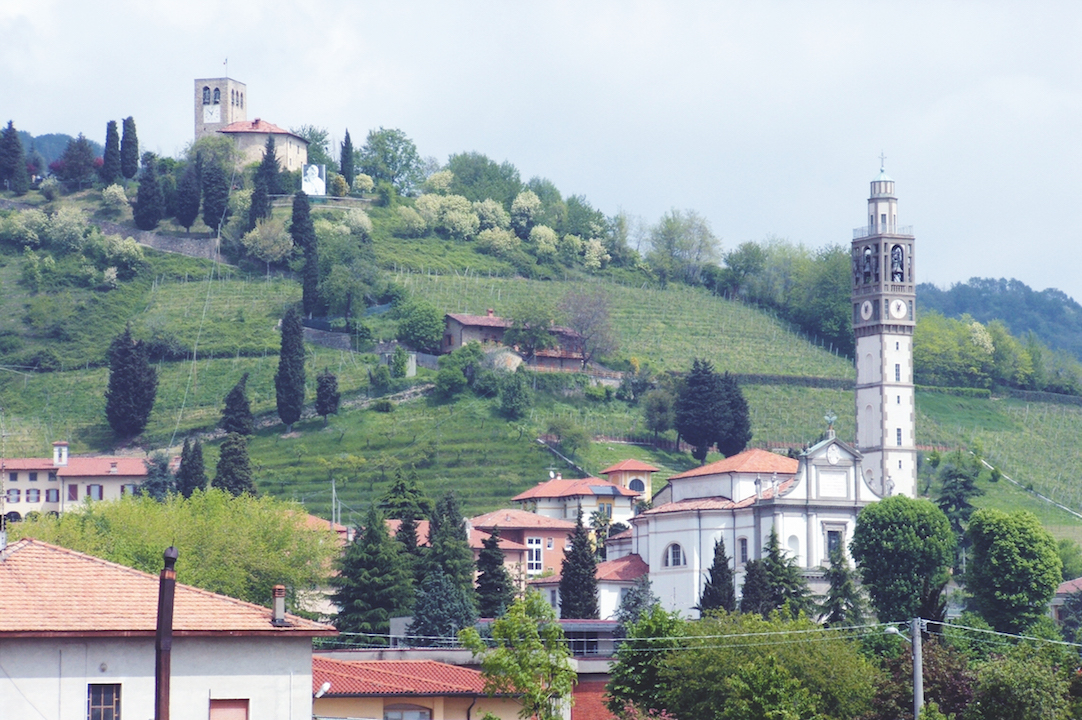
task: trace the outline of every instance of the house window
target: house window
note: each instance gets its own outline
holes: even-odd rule
[[[739,538],[738,543],[739,562],[745,565],[748,561],[748,542],[746,538]]]
[[[541,545],[543,540],[539,537],[528,537],[526,542],[527,548],[527,572],[533,574],[542,572],[542,552]]]
[[[120,684],[88,684],[88,720],[120,720]]]
[[[17,482],[18,480],[18,473],[16,472],[10,472],[9,475],[9,482]]]
[[[67,500],[70,501],[78,501],[78,485],[72,484],[68,485]]]
[[[687,559],[679,544],[672,544],[666,548],[663,563],[665,567],[677,567],[686,565]]]
[[[554,609],[558,609],[558,589],[549,589],[549,603]]]
[[[48,474],[48,480],[53,482],[57,481],[58,477],[57,476],[57,472],[51,470]]]
[[[210,705],[209,720],[248,720],[249,714],[249,703],[248,699],[210,699]]]
[[[6,502],[10,504],[14,504],[20,502],[21,491],[16,488],[9,488],[6,493]]]
[[[896,431],[896,443],[898,447],[902,446],[902,429],[898,428]]]
[[[27,489],[25,498],[26,502],[31,503],[35,503],[40,502],[40,490],[36,488],[31,489]]]
[[[900,368],[900,364],[895,364],[895,380],[896,382],[900,382],[901,376]]]
[[[384,720],[431,720],[431,711],[426,708],[410,705],[391,705],[384,708],[383,716]]]
[[[38,479],[38,473],[36,472],[30,472],[29,475],[29,481],[32,482],[36,482]]]
[[[613,511],[613,503],[599,503],[599,510],[601,514],[607,517],[611,518]]]
[[[93,500],[102,500],[103,496],[103,486],[99,484],[91,484],[87,486],[86,497],[87,497]]]
[[[548,537],[546,542],[546,546],[549,550],[553,549],[554,545],[554,540],[552,537]]]
[[[642,492],[645,490],[645,486],[644,481],[638,478],[635,478],[630,481],[629,485],[629,489],[635,492]]]
[[[136,484],[125,484],[121,486],[121,496],[136,495]]]
[[[59,489],[55,488],[51,488],[46,490],[46,503],[55,503],[59,502]]]

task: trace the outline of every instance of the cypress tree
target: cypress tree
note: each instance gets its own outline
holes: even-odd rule
[[[145,428],[155,400],[158,379],[155,369],[149,365],[145,345],[132,339],[130,324],[111,344],[109,352],[109,379],[106,394],[106,417],[112,429],[119,437],[129,437],[140,434]]]
[[[599,615],[598,592],[596,573],[597,563],[584,522],[581,506],[578,511],[576,526],[572,536],[570,551],[566,553],[562,564],[559,588],[560,596],[560,618],[565,619],[597,619]]]
[[[829,586],[828,594],[820,610],[820,621],[828,626],[856,626],[864,623],[867,612],[867,603],[855,579],[855,573],[840,545],[830,552],[829,559],[830,565],[826,573]]]
[[[181,462],[176,475],[176,490],[189,499],[195,490],[202,490],[206,488],[207,482],[201,442],[197,439],[193,441],[185,440],[181,456]]]
[[[197,166],[196,162],[190,162],[185,169],[177,189],[177,196],[175,216],[178,223],[186,228],[186,232],[190,232],[190,228],[197,218],[199,214],[201,190]]]
[[[218,163],[212,162],[204,166],[201,181],[203,200],[203,221],[213,232],[217,232],[226,219],[229,194],[229,184],[224,171]]]
[[[235,433],[246,436],[254,434],[254,419],[246,393],[246,384],[250,374],[246,372],[226,396],[219,425],[228,433]]]
[[[725,372],[720,380],[720,385],[725,396],[726,410],[723,415],[725,421],[720,430],[717,440],[718,451],[727,457],[737,454],[745,449],[752,436],[748,406],[737,381],[729,372]]]
[[[102,166],[99,172],[101,179],[107,186],[117,182],[121,177],[120,143],[116,120],[110,120],[107,124],[107,128]]]
[[[281,346],[278,369],[275,378],[276,399],[278,415],[287,428],[286,432],[291,432],[292,426],[300,417],[303,410],[305,393],[305,369],[304,365],[305,355],[302,323],[300,315],[292,306],[286,313],[282,321],[281,334]]]
[[[246,438],[242,435],[235,433],[229,433],[221,445],[219,458],[216,468],[216,473],[212,486],[229,492],[233,495],[238,496],[247,493],[254,495],[256,491],[249,458]]]
[[[137,227],[143,230],[151,230],[156,227],[164,215],[164,198],[157,174],[155,158],[149,152],[144,158],[144,170],[140,179],[136,205],[134,211],[134,221]]]
[[[164,452],[156,452],[144,461],[148,476],[136,488],[136,495],[147,495],[159,502],[164,502],[172,492],[176,492],[175,480],[169,466],[171,460]]]
[[[355,174],[354,165],[354,152],[349,132],[347,127],[341,147],[341,152],[340,173],[351,188]]]
[[[134,119],[130,116],[123,121],[122,136],[120,143],[120,167],[122,175],[128,179],[134,178],[139,170],[139,146]]]
[[[715,541],[713,562],[697,608],[702,613],[712,610],[724,610],[732,613],[736,608],[735,592],[732,571],[729,566],[729,561],[723,540],[719,538]]]
[[[310,202],[308,196],[302,191],[298,191],[294,196],[292,212],[291,235],[295,246],[301,249],[305,262],[302,279],[302,300],[303,312],[307,317],[317,313],[320,304],[318,291],[319,275],[318,252],[318,243],[310,213]]]
[[[338,414],[340,396],[337,377],[326,368],[317,377],[316,413],[324,418],[324,424],[327,425],[327,418],[329,414]]]
[[[477,580],[477,592],[479,616],[487,618],[495,618],[502,615],[514,600],[514,589],[511,577],[505,566],[503,551],[499,548],[500,530],[495,526],[489,536],[482,541],[482,548],[477,559],[477,569],[479,574]]]
[[[444,572],[438,570],[426,577],[417,589],[412,610],[413,619],[407,629],[407,643],[414,646],[441,647],[457,645],[457,635],[459,631],[476,623],[477,615],[471,595],[463,592]]]
[[[353,542],[348,545],[338,565],[339,573],[330,580],[336,590],[332,597],[339,610],[333,621],[339,631],[385,635],[389,632],[389,618],[403,614],[409,608],[412,593],[411,580],[403,565],[399,548],[389,536],[382,514],[372,505],[367,513],[364,528],[358,530]],[[385,638],[379,637],[362,638],[365,644],[386,644]]]
[[[277,193],[277,180],[279,168],[276,156],[275,143],[273,135],[269,135],[265,146],[263,158],[256,171],[253,183],[253,190],[249,209],[247,230],[254,229],[259,220],[270,217],[272,208],[269,195]]]
[[[448,491],[438,502],[430,520],[429,545],[425,566],[428,574],[441,570],[446,573],[453,583],[472,598],[474,594],[474,567],[473,554],[469,545],[465,520],[462,513],[456,496],[453,491]]]
[[[17,131],[14,127],[13,122],[9,120],[7,127],[0,134],[0,189],[9,189],[17,195],[24,195],[29,190],[29,177],[27,173],[25,152]]]
[[[749,560],[745,565],[745,574],[739,610],[743,613],[756,613],[766,616],[776,608],[769,576],[767,569],[762,560]]]

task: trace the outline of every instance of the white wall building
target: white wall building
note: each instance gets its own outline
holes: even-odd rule
[[[612,523],[628,523],[634,514],[635,504],[642,494],[608,481],[593,477],[574,479],[564,479],[558,475],[554,479],[541,483],[512,498],[522,509],[552,518],[564,519],[574,522],[581,507],[585,524],[589,525],[591,513],[598,512],[608,515]]]

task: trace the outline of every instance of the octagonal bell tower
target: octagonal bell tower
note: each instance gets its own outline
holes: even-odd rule
[[[852,299],[856,373],[856,445],[863,454],[862,468],[869,485],[883,496],[898,494],[916,497],[915,407],[913,379],[912,343],[915,320],[915,265],[913,228],[899,226],[894,182],[881,168],[879,175],[872,180],[867,215],[868,225],[854,230],[852,244]]]

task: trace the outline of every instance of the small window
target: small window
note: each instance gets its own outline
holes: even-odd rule
[[[120,720],[120,692],[121,686],[117,684],[89,684],[88,689],[88,720]]]
[[[91,484],[87,486],[86,497],[87,497],[93,500],[103,500],[103,486],[99,484]]]
[[[202,105],[209,105],[211,96],[209,87],[205,86],[202,91]]]
[[[898,428],[896,431],[896,443],[898,447],[902,446],[902,429]]]
[[[248,699],[210,699],[209,720],[248,720],[249,716],[249,703]]]
[[[635,478],[630,481],[629,485],[629,489],[635,492],[642,492],[645,490],[645,486],[644,481],[638,478]]]
[[[898,466],[901,471],[902,468],[902,460],[899,460],[898,462]]]
[[[895,381],[900,383],[901,377],[900,364],[895,364]]]
[[[38,473],[36,472],[30,472],[29,475],[29,481],[32,482],[37,482],[38,480]]]
[[[606,517],[611,518],[613,511],[613,503],[599,503],[599,507],[600,513]]]
[[[133,483],[121,485],[121,496],[136,495],[136,484]]]
[[[40,490],[36,488],[26,489],[25,501],[29,503],[36,503],[40,502],[41,495]]]
[[[896,351],[899,350],[900,350],[900,342],[896,342]]]
[[[549,589],[549,603],[554,609],[558,607],[558,589]]]
[[[48,480],[52,482],[53,482],[57,481],[58,477],[56,471],[50,471],[48,474]]]
[[[219,105],[221,101],[221,94],[219,88],[215,88],[213,91],[213,105]]]
[[[59,489],[55,488],[51,488],[46,490],[46,503],[59,503]]]
[[[746,538],[740,538],[738,542],[739,562],[745,565],[748,561],[748,542]]]
[[[679,544],[673,544],[666,548],[663,564],[667,567],[677,567],[686,565],[686,557]]]
[[[900,405],[901,404],[900,395],[898,395],[896,404]]]
[[[554,540],[552,537],[548,537],[550,538],[547,538],[546,546],[549,550],[553,549],[554,545]]]
[[[68,485],[67,500],[70,501],[78,501],[78,485],[72,484]]]
[[[10,472],[9,475],[9,482],[17,482],[18,480],[18,473],[16,472]]]
[[[20,502],[21,493],[20,489],[16,488],[9,488],[6,493],[6,502],[10,504],[15,504]]]
[[[827,546],[828,556],[834,552],[841,545],[842,539],[842,533],[838,530],[829,530],[827,533]]]

